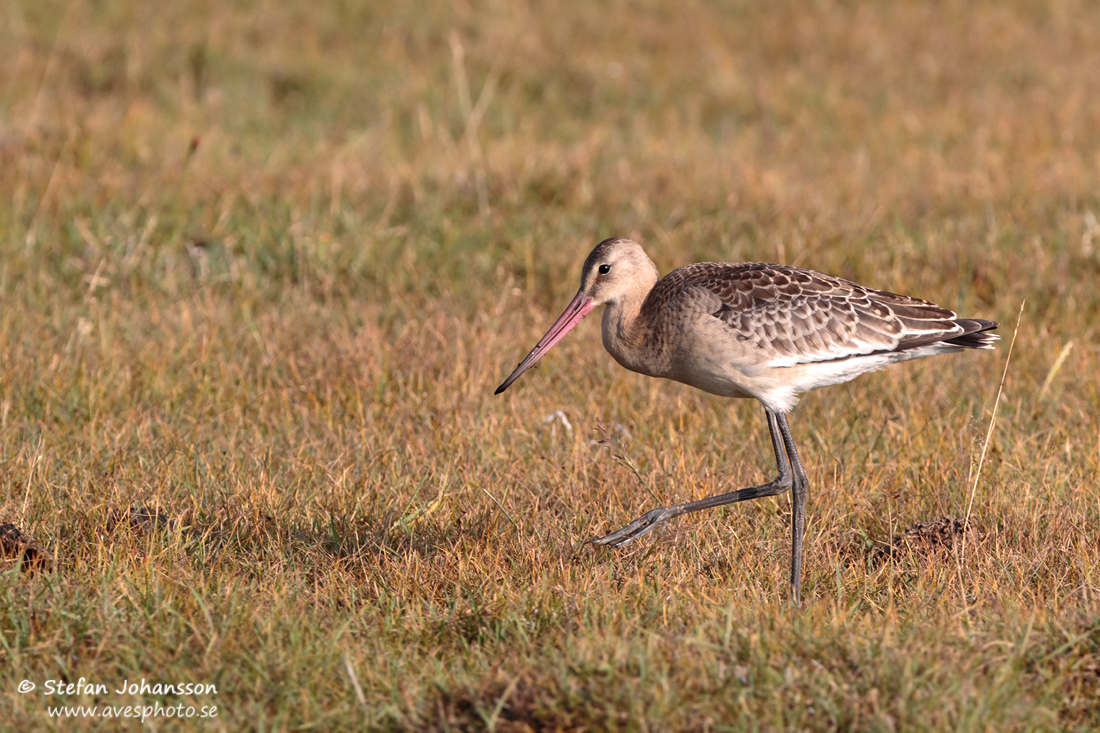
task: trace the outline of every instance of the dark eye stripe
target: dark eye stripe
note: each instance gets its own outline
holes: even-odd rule
[[[609,264],[603,264],[598,268],[598,272],[603,275],[608,274],[611,268]]]

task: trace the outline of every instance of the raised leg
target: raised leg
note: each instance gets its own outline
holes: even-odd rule
[[[803,561],[803,541],[806,505],[808,497],[808,480],[801,462],[785,415],[765,410],[778,470],[778,476],[769,483],[691,502],[653,509],[619,530],[590,542],[615,547],[626,545],[652,531],[665,521],[680,515],[700,510],[782,493],[793,488],[792,515],[792,546],[791,591],[793,604],[798,607],[801,602],[801,581]]]
[[[789,449],[785,445],[783,429],[787,424],[783,415],[765,410],[778,469],[778,476],[767,484],[741,489],[728,493],[691,502],[653,509],[616,532],[590,542],[615,547],[625,545],[648,533],[667,520],[680,515],[700,510],[782,493],[791,488],[795,480],[788,462]],[[789,436],[789,427],[786,432]]]

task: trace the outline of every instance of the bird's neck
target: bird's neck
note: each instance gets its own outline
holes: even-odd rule
[[[652,283],[643,288],[638,288],[606,306],[602,318],[602,340],[606,349],[620,365],[637,372],[648,373],[642,366],[644,360],[642,354],[648,331],[647,323],[642,313],[642,307],[649,292],[652,288]]]

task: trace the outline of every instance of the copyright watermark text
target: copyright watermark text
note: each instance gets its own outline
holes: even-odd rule
[[[82,677],[75,682],[68,682],[60,680],[44,680],[38,694],[56,696],[92,696],[101,698],[113,695],[142,696],[155,696],[168,695],[177,696],[216,695],[218,691],[215,684],[188,682],[175,682],[171,683],[151,682],[143,678],[135,682],[124,680],[121,684],[108,685],[91,682]],[[218,717],[218,708],[214,705],[195,706],[182,703],[172,705],[156,702],[152,704],[130,705],[109,705],[111,704],[46,707],[50,718],[118,718],[139,719],[143,722],[151,718],[170,718],[185,719]],[[31,680],[22,680],[17,687],[19,694],[29,694],[39,690],[39,685]]]

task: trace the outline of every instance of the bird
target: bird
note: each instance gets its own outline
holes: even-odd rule
[[[848,280],[801,267],[753,262],[702,262],[679,267],[663,277],[640,244],[628,238],[609,238],[598,243],[582,266],[580,289],[561,315],[494,393],[502,393],[596,308],[602,307],[602,344],[619,365],[639,374],[677,381],[718,396],[756,399],[763,407],[777,466],[777,476],[767,483],[693,501],[652,509],[617,531],[590,542],[617,548],[640,538],[672,518],[691,512],[792,491],[790,592],[793,604],[800,607],[805,514],[809,482],[786,418],[803,392],[848,381],[898,362],[964,350],[995,348],[997,321],[958,317],[956,313],[926,300],[875,289]]]

